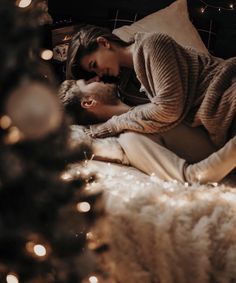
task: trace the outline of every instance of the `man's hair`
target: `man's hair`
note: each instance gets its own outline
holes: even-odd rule
[[[131,44],[126,42],[111,32],[108,28],[92,25],[86,25],[81,25],[78,30],[70,40],[69,46],[67,54],[66,75],[66,79],[78,79],[80,78],[87,79],[90,77],[95,75],[82,70],[80,63],[81,59],[85,56],[88,55],[97,50],[98,46],[97,38],[101,36],[109,41],[114,43],[120,46],[127,46]]]
[[[59,99],[60,99],[65,109],[65,111],[72,119],[72,123],[78,124],[81,125],[86,125],[98,123],[98,119],[81,106],[81,102],[83,98],[85,98],[87,94],[82,92],[76,84],[76,80],[66,80],[60,84],[58,91]]]

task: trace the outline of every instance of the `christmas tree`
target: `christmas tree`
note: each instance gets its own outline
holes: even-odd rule
[[[99,282],[95,274],[100,271],[97,264],[96,251],[91,251],[88,247],[88,241],[91,237],[90,229],[102,215],[100,191],[89,195],[85,189],[86,183],[92,181],[94,177],[69,176],[66,170],[68,164],[82,160],[90,157],[90,149],[85,145],[73,146],[69,141],[69,126],[65,115],[59,102],[56,92],[57,83],[49,66],[43,59],[41,38],[43,13],[40,7],[22,9],[12,1],[6,0],[0,0],[0,33],[1,39],[0,52],[1,56],[0,65],[1,69],[0,78],[0,179],[0,282],[15,283],[84,282]],[[97,246],[95,250],[100,251],[103,249]]]

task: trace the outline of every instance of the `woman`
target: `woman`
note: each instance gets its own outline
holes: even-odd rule
[[[215,145],[220,148],[229,138],[235,135],[236,129],[236,58],[225,60],[207,54],[199,53],[189,48],[182,47],[167,35],[156,33],[136,33],[133,42],[127,43],[123,41],[108,30],[104,28],[91,25],[86,25],[79,30],[77,34],[72,38],[68,53],[67,78],[80,70],[97,74],[100,78],[104,76],[111,76],[118,77],[122,68],[133,68],[150,102],[135,107],[129,112],[111,119],[99,126],[93,126],[94,137],[101,137],[115,135],[125,130],[130,130],[145,133],[160,133],[165,132],[184,121],[192,127],[203,125],[206,129]]]

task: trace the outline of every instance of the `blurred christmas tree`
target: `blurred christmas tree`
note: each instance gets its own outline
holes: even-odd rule
[[[40,35],[42,26],[42,8],[38,7],[21,9],[14,1],[0,0],[0,35],[1,39],[0,50],[0,93],[0,209],[0,282],[15,283],[33,283],[66,282],[70,283],[83,282],[84,278],[88,278],[88,282],[98,282],[96,277],[89,277],[97,268],[97,260],[94,252],[87,249],[87,239],[89,230],[102,213],[101,208],[101,193],[91,195],[85,194],[84,186],[90,179],[84,179],[80,175],[71,177],[66,172],[66,166],[71,162],[84,159],[84,150],[89,155],[89,149],[86,145],[72,146],[69,142],[69,132],[66,118],[56,95],[56,83],[50,68],[43,60]]]

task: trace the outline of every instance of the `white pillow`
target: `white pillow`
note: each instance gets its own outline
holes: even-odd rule
[[[137,32],[159,32],[168,34],[170,36],[183,46],[191,47],[198,51],[208,53],[208,51],[203,42],[198,32],[191,22],[189,18],[188,10],[187,5],[187,0],[178,0],[173,3],[167,7],[149,15],[134,23],[130,25],[126,25],[119,28],[113,30],[113,33],[125,41],[129,41],[133,36]]]

